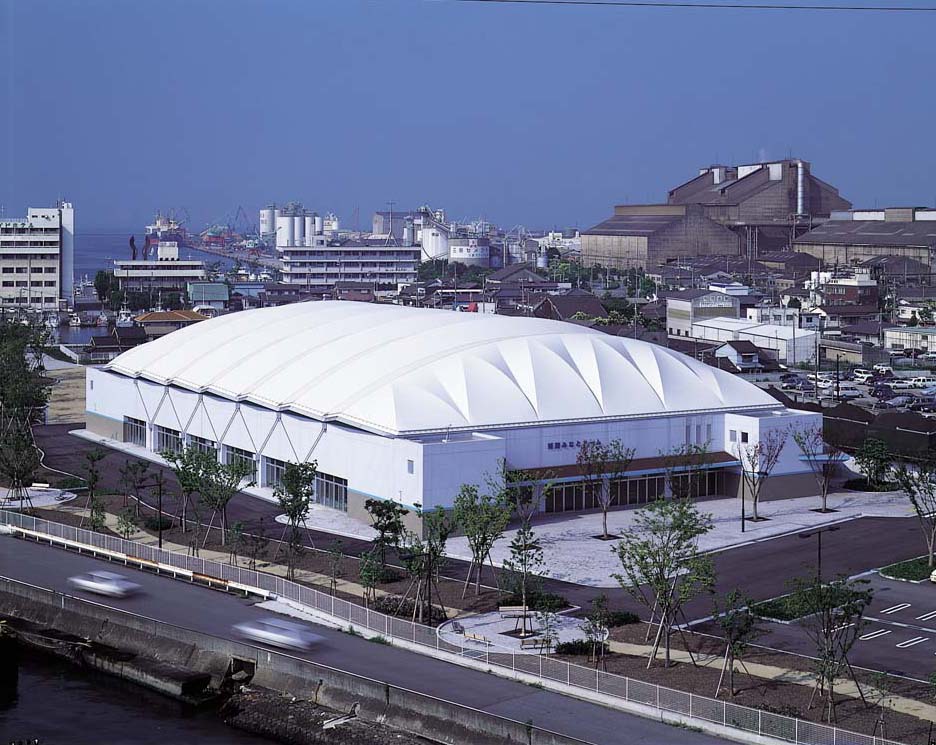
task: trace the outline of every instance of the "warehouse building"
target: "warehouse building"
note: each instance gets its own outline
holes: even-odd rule
[[[583,261],[586,266],[599,265],[623,270],[630,269],[644,270],[662,265],[669,259],[683,257],[737,255],[739,251],[738,237],[727,228],[704,216],[701,208],[693,205],[620,205],[615,207],[614,216],[581,233],[581,248]]]
[[[887,208],[880,210],[855,210],[835,213],[829,221],[798,237],[794,242],[794,250],[812,255],[820,259],[824,267],[848,266],[883,256],[892,256],[915,260],[933,269],[933,252],[936,248],[936,209],[912,208]]]
[[[374,304],[325,301],[245,311],[205,321],[122,354],[102,369],[88,368],[86,438],[142,455],[194,446],[216,452],[222,460],[246,462],[254,469],[258,496],[270,499],[288,461],[318,462],[317,502],[365,521],[364,503],[368,498],[391,499],[410,507],[450,507],[462,484],[485,485],[485,476],[506,468],[525,471],[529,489],[538,490],[549,484],[541,504],[546,511],[576,511],[596,506],[582,485],[575,455],[584,439],[619,440],[636,454],[626,475],[612,485],[621,507],[665,495],[663,454],[690,443],[707,446],[703,494],[738,494],[740,449],[755,444],[765,432],[820,424],[819,415],[785,408],[764,391],[739,378],[662,347],[548,319],[451,312]],[[787,445],[770,484],[772,494],[786,496],[814,493],[815,483],[793,445]]]

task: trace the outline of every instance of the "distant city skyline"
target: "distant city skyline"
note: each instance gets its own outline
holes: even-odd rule
[[[75,203],[77,231],[114,230],[140,233],[158,210],[187,210],[193,231],[223,220],[241,205],[253,219],[262,204],[298,200],[321,212],[334,211],[349,226],[357,208],[362,228],[391,199],[401,211],[427,202],[459,219],[484,217],[505,227],[588,227],[604,219],[615,202],[664,202],[667,189],[692,177],[698,168],[716,162],[742,163],[796,156],[811,161],[814,175],[835,185],[857,206],[934,205],[936,154],[929,146],[934,107],[928,95],[930,26],[907,14],[845,14],[478,5],[414,0],[286,2],[159,2],[0,0],[0,87],[5,99],[0,119],[0,204],[8,218],[63,197]]]

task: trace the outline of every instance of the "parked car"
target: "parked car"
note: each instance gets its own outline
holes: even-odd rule
[[[833,379],[827,378],[821,378],[816,382],[816,387],[821,390],[829,390],[835,387],[836,383]]]
[[[879,402],[878,406],[881,408],[886,408],[890,409],[903,407],[909,404],[913,401],[913,397],[909,396],[896,396]]]
[[[926,352],[920,355],[919,359],[928,361],[932,361],[936,360],[936,352]]]
[[[855,382],[863,384],[869,382],[874,378],[874,374],[870,371],[866,370],[856,370],[853,375],[853,378]]]
[[[884,375],[890,374],[893,375],[893,369],[890,365],[877,364],[873,366],[873,370],[878,373]]]
[[[785,373],[780,375],[779,380],[781,383],[788,382],[794,382],[803,379],[801,375],[797,373]]]
[[[890,387],[885,385],[876,386],[871,390],[870,395],[879,400],[883,400],[894,397],[896,395]]]
[[[913,387],[923,389],[936,385],[936,379],[928,376],[913,377],[910,381]]]
[[[912,380],[896,378],[888,382],[889,387],[894,391],[903,390],[910,390],[916,387]]]
[[[300,650],[307,650],[317,643],[323,641],[323,637],[311,631],[307,626],[276,617],[269,617],[235,624],[233,628],[236,632],[250,640],[277,647]]]
[[[121,574],[107,571],[93,571],[69,577],[68,581],[73,587],[84,591],[111,597],[126,597],[140,591],[141,587]]]
[[[848,386],[841,386],[839,390],[838,395],[841,400],[849,400],[862,397],[861,391],[855,387],[850,385]]]

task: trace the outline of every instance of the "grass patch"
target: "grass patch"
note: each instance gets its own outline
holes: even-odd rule
[[[552,608],[565,608],[571,605],[563,596],[553,593],[534,591],[530,591],[527,595],[527,604],[531,611],[535,612]],[[499,604],[505,606],[518,606],[522,605],[522,596],[518,593],[514,593],[504,598]]]
[[[906,580],[927,580],[933,570],[928,565],[928,561],[927,557],[918,557],[918,558],[896,563],[882,568],[880,571],[880,575]]]
[[[769,620],[794,621],[809,614],[810,610],[802,594],[798,592],[756,603],[754,609],[759,616]],[[840,587],[842,605],[849,600],[849,594]]]
[[[378,636],[369,637],[368,640],[374,643],[384,645],[390,645],[390,641],[383,636],[377,635]]]
[[[612,628],[639,623],[640,619],[638,615],[629,611],[610,611],[608,614],[607,623],[608,627]]]
[[[573,655],[591,655],[593,648],[593,643],[585,639],[578,639],[570,641],[558,643],[555,647],[556,654]],[[606,642],[601,645],[606,653],[610,647]],[[595,644],[595,649],[600,651],[599,645]]]

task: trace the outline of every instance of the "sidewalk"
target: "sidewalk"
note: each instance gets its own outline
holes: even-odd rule
[[[740,501],[734,497],[698,502],[699,510],[712,516],[714,527],[699,543],[704,551],[718,551],[823,525],[864,517],[909,517],[915,513],[903,493],[840,492],[829,495],[828,504],[835,512],[824,514],[811,511],[820,505],[818,496],[762,502],[759,506],[759,514],[770,519],[757,523],[747,522],[745,533],[740,530]],[[619,587],[611,575],[620,571],[620,563],[614,551],[617,542],[595,539],[602,531],[602,516],[599,511],[582,514],[567,513],[536,516],[532,527],[543,545],[545,577],[600,588]],[[638,510],[626,509],[608,512],[608,527],[610,535],[619,536],[632,529]],[[509,545],[516,531],[510,530],[493,546],[492,559],[499,567],[509,555]],[[471,554],[465,537],[452,537],[447,544],[450,557],[471,561]]]

